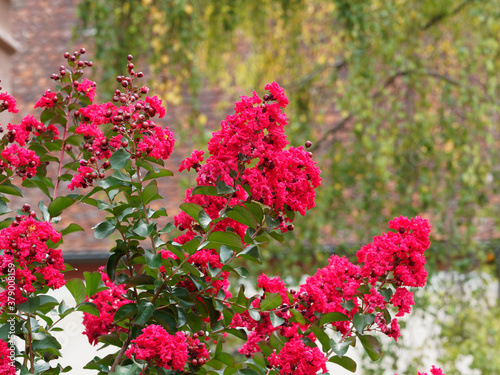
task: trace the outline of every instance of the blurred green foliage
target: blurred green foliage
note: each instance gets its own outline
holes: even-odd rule
[[[268,249],[270,274],[284,273],[298,276],[308,272],[320,262],[324,263],[332,251],[349,254],[385,227],[391,217],[422,215],[432,220],[434,245],[428,253],[433,268],[467,272],[485,265],[488,251],[482,251],[481,241],[499,237],[498,204],[499,172],[500,5],[497,0],[328,0],[264,0],[258,1],[232,0],[81,0],[78,10],[83,29],[92,36],[102,75],[110,79],[118,74],[127,54],[132,53],[149,66],[155,91],[161,92],[169,113],[178,120],[179,132],[189,130],[190,138],[205,139],[210,134],[205,128],[208,113],[200,111],[201,92],[223,93],[219,107],[226,109],[229,99],[256,90],[261,93],[266,82],[277,81],[285,88],[290,100],[288,133],[291,145],[298,146],[312,140],[314,156],[323,172],[323,183],[318,195],[316,212],[304,222],[299,219],[286,249]],[[465,319],[475,309],[459,315]]]

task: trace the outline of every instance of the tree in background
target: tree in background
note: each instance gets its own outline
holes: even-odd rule
[[[171,113],[184,119],[185,128],[203,134],[206,114],[200,112],[197,100],[201,88],[214,89],[223,88],[228,97],[275,80],[287,89],[291,104],[289,132],[294,140],[312,140],[312,150],[325,178],[317,200],[318,209],[315,217],[308,220],[297,234],[295,247],[273,253],[275,268],[285,266],[299,275],[327,256],[331,246],[370,240],[374,234],[367,228],[379,228],[387,218],[399,214],[410,216],[421,214],[432,218],[434,238],[432,250],[436,267],[463,271],[487,267],[479,240],[494,239],[498,230],[498,211],[492,203],[498,196],[498,118],[500,9],[496,1],[452,0],[399,0],[395,2],[338,0],[225,1],[217,0],[196,1],[172,0],[157,2],[150,0],[119,1],[83,0],[78,7],[84,28],[94,32],[95,49],[106,62],[102,71],[103,77],[115,77],[117,64],[125,50],[144,56],[157,79],[154,88],[163,92]],[[486,335],[477,335],[479,353],[491,347]],[[305,252],[312,254],[311,259],[304,259]]]

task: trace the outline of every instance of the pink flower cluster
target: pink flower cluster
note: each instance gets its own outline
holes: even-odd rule
[[[441,368],[437,368],[434,366],[433,365],[430,371],[431,375],[444,375],[443,370],[442,372]],[[422,372],[418,372],[418,375],[429,375],[426,373]],[[397,375],[396,373],[395,375]]]
[[[82,333],[87,335],[89,341],[92,345],[96,345],[100,336],[110,333],[114,331],[119,332],[123,332],[127,330],[113,323],[115,312],[122,306],[131,302],[133,302],[125,298],[126,289],[124,285],[116,285],[111,281],[106,273],[102,272],[103,268],[99,270],[102,276],[102,280],[108,289],[103,290],[97,293],[88,300],[95,304],[99,312],[99,316],[97,316],[84,312],[83,324],[86,330]]]
[[[165,160],[169,158],[172,152],[175,142],[173,134],[167,127],[163,128],[151,120],[156,116],[163,117],[165,112],[158,97],[147,97],[143,101],[136,93],[137,97],[130,96],[130,104],[117,107],[113,103],[93,104],[81,109],[75,114],[79,121],[75,132],[83,135],[85,142],[83,146],[84,152],[89,156],[80,167],[68,187],[71,191],[75,188],[91,186],[94,179],[104,177],[103,172],[110,166],[109,159],[118,149],[123,148],[130,154],[131,159],[138,158],[151,157],[160,160]],[[85,81],[78,86],[77,90],[82,89],[91,100],[93,100],[95,87]],[[112,125],[111,132],[105,131],[104,125]]]
[[[0,93],[0,112],[2,112],[6,110],[11,113],[16,113],[19,111],[18,110],[16,106],[16,102],[15,98],[10,95],[6,93]]]
[[[18,215],[9,227],[0,230],[0,249],[3,249],[3,253],[0,257],[0,268],[2,274],[7,275],[9,264],[14,264],[16,268],[14,277],[16,281],[15,298],[16,305],[25,302],[27,295],[46,286],[55,290],[66,284],[62,272],[65,268],[61,251],[48,247],[46,243],[49,239],[53,243],[60,241],[61,235],[53,229],[49,222],[40,222],[34,219],[34,213],[27,216]],[[7,291],[3,291],[0,295],[0,307],[7,304]],[[40,274],[43,278],[37,278],[35,274]]]
[[[270,207],[282,222],[292,220],[283,217],[287,210],[296,211],[304,215],[305,211],[314,207],[315,189],[321,185],[320,171],[311,158],[312,154],[305,151],[303,147],[284,149],[288,144],[283,128],[289,123],[283,110],[289,102],[282,89],[276,82],[265,86],[269,92],[262,99],[254,92],[252,97],[241,96],[241,101],[235,104],[235,115],[228,115],[221,125],[221,130],[214,133],[208,145],[209,157],[202,166],[203,151],[196,151],[182,163],[179,170],[194,168],[197,172],[197,182],[198,186],[215,185],[220,180],[237,189],[238,200],[253,200]],[[182,212],[180,218],[176,218],[176,223],[181,223],[185,229],[191,229],[193,223],[189,224],[190,219]],[[194,202],[201,198],[187,197],[186,202]],[[250,196],[240,187],[248,184]],[[282,231],[287,231],[287,226],[283,222],[281,226]]]
[[[178,332],[174,335],[170,335],[165,329],[158,325],[150,325],[143,329],[141,334],[135,339],[131,341],[131,347],[125,353],[128,358],[134,356],[136,360],[140,360],[145,361],[149,364],[159,366],[168,369],[181,371],[188,360],[188,344],[184,333]]]
[[[444,375],[443,370],[442,372],[441,368],[437,368],[434,366],[433,365],[430,371],[431,375]],[[424,373],[418,372],[418,375],[427,375],[427,373]]]
[[[278,369],[279,369],[281,375],[287,375],[291,374],[298,375],[311,375],[316,374],[321,369],[323,373],[327,372],[325,355],[317,348],[311,348],[306,346],[303,341],[297,338],[293,338],[285,344],[278,354],[274,353],[269,357],[270,365]]]
[[[49,90],[48,89],[36,103],[35,102],[34,108],[40,107],[41,108],[45,108],[45,109],[54,107],[58,100],[57,94]]]
[[[10,357],[11,351],[7,343],[1,340],[0,341],[0,374],[5,375],[15,375],[16,373],[16,368]]]
[[[77,84],[76,89],[79,92],[83,93],[91,102],[94,101],[96,88],[96,83],[87,79],[84,79],[82,83]]]
[[[15,169],[16,174],[24,179],[33,177],[36,173],[36,169],[40,164],[39,158],[34,151],[20,147],[14,144],[6,148],[1,151],[0,156],[6,161],[0,161],[0,170],[4,170],[8,169],[11,170]]]
[[[373,322],[364,329],[373,331],[377,330],[396,340],[400,335],[400,327],[397,318],[387,321],[385,310],[391,305],[397,309],[397,317],[410,313],[414,295],[406,287],[422,286],[426,283],[425,259],[422,253],[430,246],[429,237],[430,227],[428,221],[418,217],[410,219],[399,217],[389,222],[389,227],[397,231],[375,237],[372,244],[364,246],[358,253],[359,265],[352,264],[346,257],[331,256],[328,266],[318,270],[301,285],[298,293],[293,290],[288,290],[285,284],[278,278],[273,278],[263,275],[258,279],[258,287],[269,293],[279,293],[282,298],[282,305],[272,312],[284,321],[280,326],[274,327],[271,323],[269,312],[260,313],[261,319],[256,321],[251,317],[248,311],[234,316],[231,326],[235,328],[245,328],[248,333],[248,340],[239,351],[243,354],[250,355],[257,351],[261,351],[259,345],[275,331],[291,340],[302,339],[300,331],[305,332],[311,324],[317,321],[319,317],[331,312],[340,312],[350,319],[331,323],[332,327],[344,335],[352,335],[353,325],[351,321],[356,313],[373,314]],[[306,324],[302,325],[292,320],[293,315],[289,309],[294,309],[300,312],[306,320]],[[253,308],[259,308],[266,295],[252,301]],[[379,272],[380,262],[384,265],[383,271]],[[314,335],[311,340],[315,341]]]
[[[46,126],[42,123],[36,120],[34,116],[28,115],[22,119],[21,124],[9,124],[7,128],[8,132],[7,134],[7,138],[10,143],[17,142],[20,146],[25,146],[31,134],[38,136],[47,131],[52,131],[53,135],[54,135],[53,139],[58,139],[59,132],[56,126],[52,124]]]

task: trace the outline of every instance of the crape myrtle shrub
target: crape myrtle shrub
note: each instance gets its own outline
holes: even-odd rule
[[[255,91],[250,97],[242,96],[208,144],[208,155],[196,150],[178,168],[197,172],[196,186],[188,191],[173,224],[160,228],[156,220],[167,215],[165,208],[153,209],[151,203],[162,198],[157,180],[174,175],[163,166],[171,154],[175,141],[173,133],[155,122],[166,114],[161,101],[137,82],[144,74],[135,71],[132,56],[128,55],[127,75],[117,77],[120,88],[115,91],[112,103],[95,103],[96,83],[82,77],[92,63],[83,59],[84,49],[71,54],[65,52],[66,65],[51,77],[56,81],[55,89],[47,90],[34,106],[41,109],[38,118],[28,114],[19,124],[7,124],[1,144],[0,214],[10,214],[9,195],[23,195],[18,186],[37,189],[46,196],[38,204],[38,214],[28,203],[16,209],[15,215],[2,221],[0,233],[1,292],[0,367],[3,374],[59,374],[72,370],[57,363],[61,346],[52,333],[59,330],[58,323],[74,311],[83,311],[84,332],[91,345],[116,347],[116,353],[92,359],[85,367],[99,374],[166,374],[177,373],[266,375],[271,374],[314,374],[327,371],[327,361],[355,372],[357,364],[345,353],[358,342],[373,361],[383,355],[376,335],[384,334],[396,340],[400,337],[398,318],[410,312],[413,302],[412,287],[424,287],[427,276],[424,253],[429,246],[429,224],[426,219],[399,217],[389,222],[389,230],[358,250],[358,265],[335,255],[295,290],[288,287],[278,277],[258,276],[259,295],[247,296],[242,285],[235,296],[230,291],[229,275],[249,276],[241,260],[261,263],[259,248],[274,240],[284,242],[281,233],[292,230],[296,212],[303,215],[315,205],[315,189],[321,185],[320,172],[307,149],[311,143],[299,148],[289,147],[284,131],[288,121],[284,111],[289,101],[278,83],[267,84],[262,99]],[[83,228],[71,222],[59,233],[52,225],[64,219],[64,210],[74,204],[106,212],[108,217],[93,228],[96,239],[115,238],[106,267],[66,282],[62,273],[72,268],[63,262],[60,246],[65,236]],[[75,308],[46,294],[64,286],[73,294]],[[0,93],[0,111],[17,112],[15,99],[6,93]],[[242,362],[228,353],[227,335],[237,337]],[[56,177],[47,177],[48,164],[55,164]],[[183,233],[171,239],[167,236],[175,227]],[[431,368],[432,375],[442,374],[441,369]]]

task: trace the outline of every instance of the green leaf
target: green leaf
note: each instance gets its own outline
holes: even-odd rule
[[[224,245],[221,245],[220,250],[220,262],[224,264],[230,260],[233,255],[234,252],[231,249]]]
[[[322,329],[315,325],[311,325],[310,328],[311,330],[322,345],[323,351],[327,353],[329,349],[330,351],[330,339],[329,337]]]
[[[145,205],[156,199],[162,199],[162,198],[158,193],[158,189],[157,182],[158,181],[154,180],[144,188],[143,195],[143,201]]]
[[[192,196],[196,195],[200,195],[217,196],[219,195],[215,186],[197,186],[192,190],[191,194]]]
[[[179,208],[183,211],[195,221],[199,220],[198,219],[199,212],[203,210],[203,209],[200,205],[193,203],[184,203],[179,206]]]
[[[207,239],[211,244],[220,245],[226,245],[226,246],[240,249],[244,246],[241,239],[240,236],[235,233],[231,232],[226,232],[218,231],[210,234]]]
[[[192,255],[193,254],[196,252],[199,245],[199,239],[197,238],[193,238],[193,239],[189,241],[182,245],[182,246],[186,251],[187,253]]]
[[[0,185],[0,193],[1,193],[18,196],[22,197],[23,196],[21,190],[17,187],[9,183],[5,182],[1,184]]]
[[[280,223],[281,222],[277,219],[275,219],[270,216],[266,214],[265,216],[266,220],[266,224],[268,229],[275,229],[279,227]]]
[[[383,354],[381,350],[380,344],[377,338],[373,336],[367,335],[363,335],[359,334],[357,335],[361,342],[365,350],[372,361],[376,361],[381,358]]]
[[[24,303],[23,303],[17,306],[17,310],[28,313],[33,313],[37,310],[40,305],[40,298],[37,296],[28,298]]]
[[[214,356],[214,360],[215,359],[227,365],[228,366],[234,366],[235,362],[234,358],[228,353],[222,352],[221,352]]]
[[[375,318],[375,314],[371,314],[367,315],[367,314],[356,313],[353,318],[353,324],[357,332],[362,333],[365,327],[368,325],[372,324]]]
[[[225,332],[226,332],[245,341],[247,341],[247,333],[242,329],[226,329]]]
[[[148,173],[143,180],[144,181],[155,179],[155,180],[159,178],[169,176],[173,176],[174,174],[170,171],[165,169],[161,169],[159,172],[153,173]]]
[[[145,238],[150,236],[154,229],[155,225],[154,221],[153,223],[147,224],[141,219],[134,224],[133,232],[139,236]]]
[[[32,350],[37,351],[47,349],[61,349],[61,345],[60,344],[53,336],[48,335],[44,337],[44,339],[37,341],[33,341],[32,346]]]
[[[281,305],[283,302],[281,295],[278,293],[269,293],[265,292],[265,297],[261,302],[260,309],[264,311],[274,309]]]
[[[249,368],[244,368],[246,369],[240,369],[237,371],[243,375],[261,375],[260,373],[254,370]]]
[[[94,235],[96,239],[103,239],[109,236],[115,231],[116,225],[116,221],[112,219],[109,219],[102,222],[101,222],[91,229],[95,229],[95,231]]]
[[[72,223],[60,232],[64,236],[71,233],[80,231],[84,231],[84,230],[80,225],[73,223]]]
[[[341,303],[341,306],[345,308],[346,310],[351,311],[355,306],[354,302],[351,300],[349,300],[343,303]]]
[[[212,221],[212,220],[208,214],[203,210],[201,210],[198,215],[198,221],[204,230],[208,230]]]
[[[127,280],[126,285],[128,287],[143,285],[154,285],[155,280],[153,277],[146,274],[139,274],[137,275],[132,276]]]
[[[102,279],[101,273],[97,272],[92,273],[88,272],[83,272],[86,284],[86,294],[89,298],[90,297],[97,293],[99,286],[100,283]]]
[[[121,321],[122,320],[129,318],[137,313],[138,309],[137,310],[137,305],[134,303],[130,303],[122,306],[117,310],[114,316],[113,321],[113,322],[117,323]]]
[[[121,365],[116,366],[116,368],[114,372],[108,374],[111,375],[137,375],[141,372],[141,368],[136,364],[135,363],[130,365],[124,366],[119,366]]]
[[[106,334],[98,337],[98,341],[102,343],[119,347],[122,347],[123,344],[119,338],[117,334]]]
[[[346,321],[350,321],[349,317],[346,315],[342,313],[338,312],[330,312],[321,317],[319,326],[322,326],[329,323],[334,322]]]
[[[76,146],[80,146],[84,139],[83,135],[79,134],[75,134],[68,137],[67,137],[65,142],[66,144],[70,144]]]
[[[254,245],[249,245],[251,246],[248,246],[236,256],[239,258],[244,258],[257,263],[262,264],[262,263],[260,259],[260,255],[259,251],[258,246]]]
[[[264,212],[263,214],[262,206],[257,203],[253,202],[248,202],[250,203],[245,203],[244,206],[251,211],[256,218],[259,224],[260,223],[261,223],[264,217]]]
[[[175,227],[172,223],[167,223],[163,229],[158,232],[158,233],[163,234],[171,232]]]
[[[242,224],[250,227],[256,229],[258,224],[255,215],[249,210],[243,206],[235,206],[231,210],[227,212],[227,217],[228,217]]]
[[[307,324],[306,323],[305,317],[297,310],[295,309],[290,309],[291,314],[292,312],[293,317],[290,321],[294,321],[303,325]]]
[[[154,254],[150,251],[146,249],[144,256],[146,260],[146,264],[151,268],[153,269],[157,269],[161,267],[162,265],[162,257],[160,253],[156,254]]]
[[[174,316],[167,312],[162,310],[155,310],[153,314],[153,318],[163,326],[169,330],[169,331],[174,332],[176,331],[176,324],[177,324]]]
[[[69,280],[66,284],[66,288],[69,290],[76,302],[78,304],[82,303],[85,299],[85,291],[86,289],[84,284],[82,280],[80,279],[71,279],[73,280]]]
[[[40,121],[45,124],[48,121],[55,117],[56,115],[53,109],[49,108],[47,108],[41,113],[40,117]]]
[[[64,209],[68,208],[76,202],[76,200],[72,198],[64,196],[60,196],[55,199],[50,203],[48,207],[48,211],[51,217],[53,217],[60,216]]]
[[[45,314],[52,310],[55,306],[59,305],[59,302],[54,297],[46,295],[39,295],[38,297],[40,302],[39,306],[37,310]]]
[[[248,312],[251,318],[256,321],[260,321],[261,317],[261,315],[259,311],[252,309],[248,309]]]
[[[98,317],[100,316],[100,313],[95,304],[90,302],[83,302],[79,307],[78,305],[77,311],[80,311],[88,313]]]
[[[120,148],[112,154],[109,160],[111,164],[111,168],[116,169],[121,169],[123,168],[127,165],[130,160],[130,153],[127,152],[124,148]]]
[[[13,211],[9,209],[6,203],[3,199],[0,199],[0,215],[1,215],[8,213]]]
[[[275,328],[276,328],[282,325],[285,321],[283,318],[277,316],[274,311],[271,311],[270,314],[270,319],[271,325]]]
[[[330,339],[330,346],[332,350],[336,353],[339,358],[342,358],[344,354],[348,351],[349,346],[354,342],[355,342],[355,337],[350,337],[341,342],[337,343],[332,339]]]
[[[277,241],[281,243],[284,243],[284,237],[280,234],[274,231],[268,231],[268,234],[272,237]]]
[[[379,290],[380,294],[384,297],[385,302],[389,303],[393,295],[393,290],[389,288],[383,288]]]
[[[47,183],[43,181],[41,181],[39,176],[34,176],[33,178],[27,179],[24,180],[21,185],[24,187],[31,188],[37,188],[39,189],[46,195],[50,198],[50,194],[49,187]]]
[[[356,372],[357,366],[356,362],[350,358],[346,356],[344,356],[341,358],[337,356],[333,356],[335,357],[331,357],[328,361],[339,365],[351,372]]]
[[[218,181],[216,185],[216,189],[217,193],[222,195],[229,194],[233,194],[236,190],[232,187],[228,185],[223,181],[221,180],[222,181]]]
[[[139,325],[139,326],[145,324],[151,317],[156,308],[154,304],[147,300],[140,300],[137,305],[138,313],[134,321],[134,324]]]

